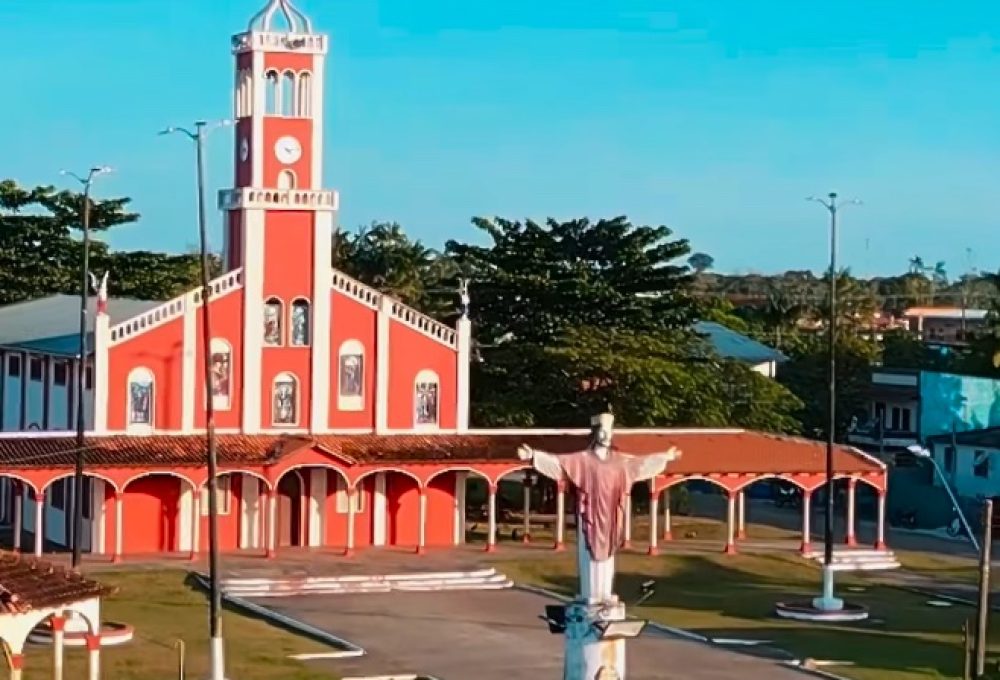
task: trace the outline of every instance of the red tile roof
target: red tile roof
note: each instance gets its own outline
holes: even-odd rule
[[[352,463],[515,462],[517,446],[523,443],[558,454],[578,450],[587,445],[587,435],[515,433],[456,434],[344,435],[300,435],[292,436],[220,434],[217,439],[219,462],[223,465],[267,465],[302,448],[317,446]],[[735,430],[617,431],[614,444],[623,452],[641,455],[667,450],[674,445],[682,451],[682,457],[669,466],[669,472],[684,474],[733,473],[821,473],[825,471],[825,443],[803,439]],[[88,466],[113,467],[201,466],[205,460],[205,435],[172,435],[132,436],[88,437],[86,459]],[[31,438],[0,438],[0,467],[11,469],[70,467],[75,463],[75,441],[71,438]],[[883,468],[872,458],[846,446],[836,446],[834,463],[838,473],[880,472]]]
[[[34,610],[60,606],[113,593],[115,589],[85,578],[78,573],[63,567],[0,550],[0,614],[19,614]]]

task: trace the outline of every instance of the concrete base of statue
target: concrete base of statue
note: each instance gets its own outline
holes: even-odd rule
[[[625,619],[625,605],[617,601],[607,604],[592,604],[576,601],[566,606],[566,640],[564,674],[563,680],[625,680],[625,639],[600,640],[600,634],[593,624],[604,621],[620,621]]]
[[[822,595],[807,602],[798,601],[780,602],[776,605],[776,614],[780,617],[799,621],[822,622],[852,622],[866,620],[870,614],[864,606],[847,603],[834,595],[834,571],[828,564],[823,567],[823,586]]]

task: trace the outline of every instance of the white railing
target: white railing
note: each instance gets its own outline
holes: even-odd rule
[[[337,270],[333,270],[332,284],[335,289],[352,298],[360,302],[371,309],[378,309],[382,296],[380,292]]]
[[[457,331],[393,299],[390,306],[390,316],[419,332],[452,347],[457,347]]]
[[[311,54],[325,54],[328,49],[328,43],[327,36],[319,34],[278,33],[253,31],[235,35],[232,39],[232,53],[237,54],[254,50],[287,51]]]
[[[183,315],[187,305],[200,306],[202,297],[202,288],[198,288],[164,303],[144,313],[126,320],[110,328],[110,335],[111,343],[115,344],[135,335],[179,317]],[[213,299],[225,293],[238,288],[242,285],[242,269],[236,269],[217,278],[209,283]]]
[[[241,188],[219,191],[219,209],[230,210],[248,208],[267,209],[336,211],[339,207],[339,196],[336,191],[322,190],[274,189]]]

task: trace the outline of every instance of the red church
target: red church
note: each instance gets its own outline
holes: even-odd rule
[[[323,186],[324,92],[328,41],[289,0],[271,0],[232,41],[235,119],[234,186],[218,194],[225,227],[224,274],[211,283],[207,301],[200,288],[163,302],[114,298],[94,307],[89,349],[82,366],[76,347],[77,298],[54,296],[0,308],[0,521],[12,527],[13,548],[38,552],[71,544],[71,483],[76,447],[71,431],[78,399],[83,399],[87,421],[83,549],[113,559],[152,553],[197,554],[207,548],[204,406],[211,399],[218,422],[220,537],[222,550],[258,551],[271,557],[282,547],[335,547],[346,552],[377,546],[411,546],[416,552],[465,542],[466,480],[480,477],[488,491],[488,550],[497,546],[497,489],[501,481],[521,481],[525,465],[515,455],[520,443],[559,453],[584,448],[588,430],[485,430],[469,427],[470,321],[463,316],[453,329],[332,268],[330,256],[340,195]],[[709,480],[728,497],[728,551],[733,551],[744,527],[744,488],[763,478],[784,478],[804,490],[803,547],[809,549],[808,498],[824,482],[825,448],[819,443],[738,430],[618,430],[616,446],[636,456],[677,446],[684,455],[651,485],[649,551],[670,536],[669,502],[659,502],[672,486],[690,479]],[[886,469],[880,462],[850,447],[839,447],[834,458],[838,477],[849,479],[849,542],[853,540],[854,490],[860,481],[878,494],[879,525],[884,524]],[[556,548],[561,547],[567,504],[561,487],[557,490]],[[207,349],[202,342],[200,307],[210,305],[213,335]],[[207,350],[212,364],[210,385],[199,368]],[[83,395],[73,389],[80,369],[85,375]]]

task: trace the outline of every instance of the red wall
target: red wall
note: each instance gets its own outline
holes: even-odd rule
[[[242,337],[243,299],[244,291],[240,289],[210,302],[212,338],[225,340],[231,345],[231,355],[230,408],[226,410],[215,409],[216,426],[220,428],[238,428],[241,422],[242,386]],[[195,399],[194,415],[195,427],[205,428],[204,401],[206,397],[204,372],[202,332],[203,324],[202,313],[199,308],[196,315],[195,370],[195,394],[190,397]]]
[[[330,546],[346,547],[347,539],[347,513],[337,513],[336,497],[337,481],[340,474],[328,469],[327,482],[328,495],[326,499],[325,510],[326,523],[325,532],[325,545]],[[363,498],[361,512],[355,514],[355,547],[366,547],[372,545],[373,528],[374,476],[362,480],[359,486],[359,492]]]
[[[242,213],[239,211],[230,211],[227,216],[227,253],[226,272],[241,267],[243,263],[243,234]]]
[[[415,424],[415,404],[414,385],[417,374],[422,370],[433,370],[439,377],[439,426],[448,430],[456,427],[457,354],[455,350],[439,343],[400,323],[391,321],[389,335],[389,395],[388,426],[393,429],[412,429]]]
[[[288,168],[295,172],[298,188],[312,187],[312,173],[313,119],[268,117],[264,119],[263,149],[258,151],[263,154],[263,187],[277,187],[279,172]],[[297,139],[302,149],[302,154],[297,162],[286,166],[277,159],[275,152],[275,143],[283,136],[291,136]]]
[[[279,52],[269,52],[265,54],[264,62],[265,72],[272,69],[276,69],[280,72],[289,69],[296,71],[314,71],[314,55]]]
[[[252,179],[253,161],[257,153],[266,152],[266,148],[262,150],[255,149],[253,137],[253,118],[242,118],[237,123],[234,144],[235,182],[237,187],[251,187]],[[249,152],[246,161],[242,160],[240,152],[243,138],[247,141]]]
[[[177,516],[182,482],[179,478],[163,475],[156,475],[139,479],[129,484],[124,492],[123,517],[123,551],[127,554],[165,552],[175,551],[177,547]]]
[[[386,541],[388,545],[416,546],[418,542],[419,494],[417,482],[409,477],[400,473],[386,472],[386,493],[387,515]]]
[[[140,333],[109,349],[108,358],[108,428],[112,430],[124,430],[127,425],[128,374],[131,370],[138,367],[145,367],[152,371],[155,379],[153,419],[156,429],[180,429],[182,416],[181,412],[182,394],[181,386],[182,370],[183,319],[178,317],[158,327]]]
[[[371,428],[375,425],[374,407],[376,384],[376,341],[377,313],[357,301],[334,290],[331,301],[330,356],[330,410],[329,423],[331,428]],[[364,409],[360,411],[339,411],[338,406],[339,384],[339,353],[341,345],[348,339],[360,341],[364,348]]]
[[[427,499],[427,522],[425,535],[427,546],[451,546],[454,542],[454,516],[455,490],[457,477],[456,473],[451,472],[435,476],[425,490]]]

